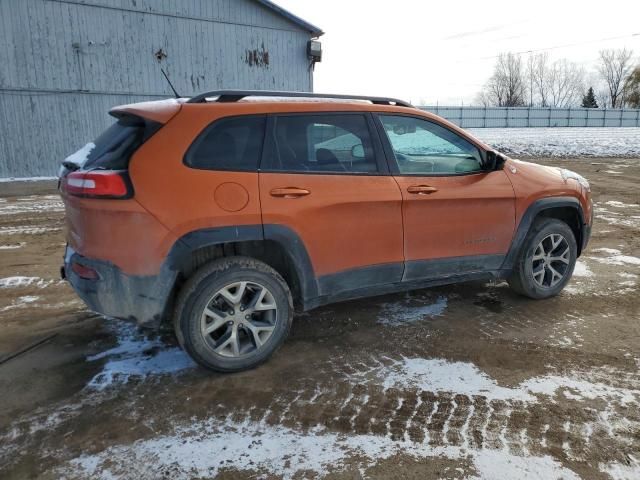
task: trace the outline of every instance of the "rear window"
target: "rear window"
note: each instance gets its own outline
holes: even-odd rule
[[[97,169],[95,168],[120,170],[127,169],[131,157],[142,144],[161,127],[161,124],[133,116],[126,116],[120,118],[93,141],[66,159],[63,163],[71,168]]]
[[[210,125],[198,136],[189,149],[185,157],[185,162],[188,166],[199,169],[246,171],[256,171],[260,160],[264,136],[265,116],[247,116],[245,117],[235,117],[219,120]]]

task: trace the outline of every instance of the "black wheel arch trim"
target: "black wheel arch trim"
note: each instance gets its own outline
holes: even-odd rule
[[[230,226],[196,230],[185,234],[176,241],[168,254],[166,262],[170,269],[179,271],[187,269],[190,264],[192,252],[205,247],[237,242],[272,240],[281,246],[288,257],[298,278],[302,304],[318,295],[318,287],[315,273],[310,258],[302,240],[296,232],[290,228],[283,225],[269,224]]]
[[[574,208],[580,219],[580,230],[581,238],[575,238],[579,249],[582,244],[582,236],[584,235],[585,223],[584,213],[580,201],[574,197],[548,197],[534,201],[527,209],[523,215],[517,228],[512,242],[501,269],[504,270],[511,270],[515,264],[518,255],[521,249],[525,239],[535,219],[542,211],[555,208],[564,207]],[[582,252],[578,251],[578,255]]]

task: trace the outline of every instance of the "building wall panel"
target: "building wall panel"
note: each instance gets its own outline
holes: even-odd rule
[[[188,96],[204,91],[226,88],[312,91],[312,78],[306,53],[306,44],[311,34],[289,20],[252,0],[2,0],[0,4],[0,43],[7,48],[0,49],[0,177],[13,177],[54,175],[61,160],[93,138],[113,120],[106,114],[113,105],[170,97],[172,93],[159,69],[164,68],[181,95]]]

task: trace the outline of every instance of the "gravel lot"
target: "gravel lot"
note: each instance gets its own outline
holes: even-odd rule
[[[488,479],[539,478],[640,479],[640,234],[640,158],[535,160],[575,170],[592,181],[597,219],[590,246],[580,259],[572,283],[558,298],[537,302],[518,297],[503,284],[472,283],[336,304],[296,316],[290,339],[269,363],[255,370],[233,375],[212,374],[196,367],[169,336],[163,339],[123,322],[107,320],[88,312],[58,275],[64,243],[62,204],[48,183],[0,183],[0,357],[55,333],[45,344],[0,365],[0,478],[103,478],[170,479],[205,478],[403,478]]]

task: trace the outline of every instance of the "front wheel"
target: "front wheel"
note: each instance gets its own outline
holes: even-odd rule
[[[293,314],[292,298],[287,284],[275,270],[262,262],[244,257],[229,257],[217,260],[205,266],[189,279],[181,291],[177,304],[174,323],[176,335],[181,345],[200,365],[216,371],[231,372],[253,368],[268,359],[284,341],[289,332]]]
[[[577,256],[577,246],[575,237],[570,227],[565,223],[556,219],[546,218],[536,221],[525,239],[523,246],[508,282],[512,288],[519,293],[533,299],[542,299],[557,295],[566,285],[572,276]]]

